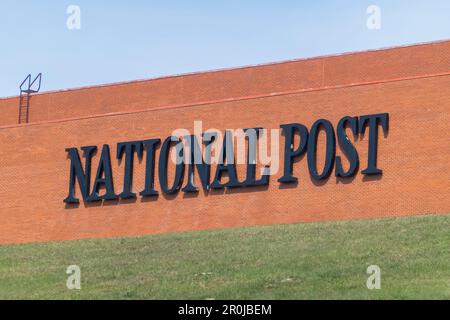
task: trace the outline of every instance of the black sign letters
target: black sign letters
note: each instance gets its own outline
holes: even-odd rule
[[[200,140],[194,134],[182,138],[169,136],[161,143],[161,139],[153,139],[138,141],[121,142],[117,144],[116,160],[121,161],[124,171],[122,189],[119,193],[114,187],[110,148],[107,144],[102,146],[96,172],[91,186],[92,159],[97,150],[97,146],[81,146],[83,165],[77,148],[66,149],[70,164],[69,187],[68,195],[63,201],[68,204],[80,203],[75,191],[77,182],[82,199],[86,202],[134,198],[138,195],[133,190],[133,167],[136,159],[143,160],[145,164],[145,186],[138,194],[143,197],[155,197],[161,192],[168,195],[176,194],[180,190],[185,193],[199,193],[199,182],[205,193],[213,189],[251,187],[269,184],[270,175],[265,173],[257,174],[255,158],[257,144],[262,128],[244,129],[246,133],[251,131],[257,134],[247,136],[247,159],[245,180],[239,181],[236,168],[232,133],[227,130],[224,135],[218,163],[211,163],[211,145],[215,140],[215,134],[204,133]],[[282,124],[280,128],[284,137],[282,175],[277,181],[282,184],[298,183],[298,177],[293,175],[294,162],[305,154],[310,176],[312,180],[326,180],[334,172],[335,176],[343,178],[354,176],[359,171],[360,159],[355,144],[360,137],[367,133],[368,141],[367,164],[361,172],[364,175],[380,175],[383,171],[377,167],[378,135],[380,126],[384,134],[388,133],[389,118],[387,113],[355,117],[345,116],[338,122],[335,130],[331,122],[321,118],[313,123],[310,130],[305,125],[298,123]],[[318,136],[322,130],[325,134],[325,158],[323,166],[317,167],[317,148]],[[174,174],[169,182],[168,171],[171,151],[176,153]],[[157,150],[160,146],[157,171],[160,192],[154,187]],[[348,163],[348,169],[344,169],[342,157],[336,155],[337,145]],[[196,171],[199,180],[196,185],[194,179]],[[347,135],[346,129],[350,129],[351,137]],[[184,182],[186,169],[187,176]]]

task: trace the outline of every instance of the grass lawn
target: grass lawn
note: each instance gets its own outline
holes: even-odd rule
[[[409,298],[450,299],[450,215],[386,219],[282,225],[159,235],[130,238],[83,240],[20,245],[0,245],[0,299],[22,298],[55,299],[204,299],[208,298],[221,299],[401,299]],[[68,290],[66,286],[66,267],[74,264],[81,268],[81,290]],[[381,269],[381,290],[368,290],[366,286],[367,277],[366,270],[369,265],[378,265]]]

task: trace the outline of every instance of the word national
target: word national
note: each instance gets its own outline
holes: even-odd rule
[[[356,117],[346,116],[339,120],[335,129],[330,121],[323,119],[316,120],[309,130],[305,125],[298,123],[281,124],[279,129],[284,137],[284,145],[280,146],[279,136],[272,134],[271,148],[272,152],[271,158],[258,163],[256,153],[267,147],[267,131],[262,128],[252,128],[233,130],[227,129],[223,135],[219,132],[209,130],[202,133],[177,135],[173,133],[162,141],[158,138],[135,141],[121,142],[117,144],[115,159],[124,163],[124,169],[122,189],[119,194],[115,192],[110,148],[108,144],[103,145],[91,188],[91,173],[93,158],[97,150],[97,146],[81,146],[82,155],[85,160],[82,165],[78,148],[66,148],[70,162],[70,171],[68,195],[63,201],[68,204],[79,203],[76,193],[77,182],[82,199],[86,202],[134,198],[137,196],[132,187],[134,161],[136,157],[145,162],[145,184],[139,192],[140,197],[156,197],[161,192],[167,195],[173,195],[180,191],[187,193],[198,193],[199,189],[194,178],[196,170],[202,190],[209,193],[211,189],[236,188],[249,188],[269,184],[270,176],[278,172],[278,150],[283,154],[282,176],[277,181],[282,184],[297,183],[299,179],[293,175],[294,162],[305,155],[310,176],[315,180],[326,180],[332,173],[333,169],[336,177],[351,177],[358,173],[360,161],[354,142],[368,131],[368,147],[367,166],[360,172],[365,175],[379,175],[383,172],[377,166],[377,148],[379,127],[386,136],[388,132],[389,117],[386,113]],[[320,132],[324,132],[326,141],[325,146],[325,160],[322,168],[317,167],[317,146]],[[239,181],[236,164],[245,164],[245,179]],[[346,171],[343,166],[341,156],[336,155],[337,144],[349,163]],[[257,164],[263,167],[258,178],[256,173]],[[347,135],[346,128],[352,130],[353,140]],[[159,182],[159,191],[155,186],[156,174]],[[236,152],[241,160],[236,163],[235,158]],[[172,159],[173,166],[169,168],[169,159]],[[238,141],[234,143],[236,136]]]

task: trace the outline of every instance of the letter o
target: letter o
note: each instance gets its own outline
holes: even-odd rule
[[[183,143],[179,138],[172,136],[168,136],[163,143],[161,148],[159,160],[158,173],[161,190],[166,194],[175,194],[181,187],[183,182],[184,172],[184,162],[183,158],[184,154]],[[173,143],[176,143],[176,151],[178,156],[177,161],[174,181],[171,187],[168,187],[168,174],[167,174],[169,154],[170,149]]]
[[[332,171],[334,164],[336,148],[334,130],[332,124],[328,120],[322,119],[318,119],[313,125],[310,132],[307,149],[307,156],[308,166],[309,172],[312,177],[317,180],[323,180],[329,177]],[[318,135],[322,127],[325,131],[326,135],[326,153],[325,162],[323,170],[321,174],[318,173],[316,160]]]

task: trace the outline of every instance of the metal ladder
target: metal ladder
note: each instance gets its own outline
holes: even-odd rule
[[[29,109],[30,105],[31,93],[35,93],[39,92],[41,86],[41,82],[42,74],[40,73],[33,79],[35,80],[31,81],[31,73],[24,79],[19,88],[20,89],[19,106],[19,115],[18,124],[29,123]],[[36,89],[32,89],[36,81],[38,81]]]

